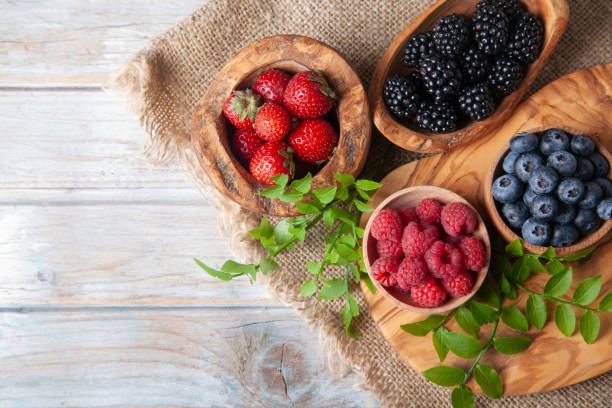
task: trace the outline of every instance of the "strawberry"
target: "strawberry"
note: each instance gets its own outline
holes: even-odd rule
[[[288,138],[288,143],[294,151],[296,158],[307,163],[318,163],[327,160],[332,153],[337,143],[338,139],[336,131],[326,120],[320,119],[308,119],[301,122],[297,126],[290,134]]]
[[[260,96],[255,94],[249,89],[243,90],[234,90],[226,100],[223,107],[223,112],[230,122],[237,128],[251,128],[255,119],[255,116],[260,106]]]
[[[284,142],[269,142],[262,146],[255,154],[251,160],[249,165],[251,174],[259,181],[268,184],[275,184],[270,178],[278,174],[287,174],[291,180],[294,164],[290,153],[287,146]]]
[[[242,129],[238,128],[235,132],[232,141],[232,150],[237,157],[241,160],[248,163],[259,148],[265,144],[265,141],[258,137],[254,129],[252,128]]]
[[[272,69],[274,70],[269,70],[262,73],[257,77],[252,87],[254,93],[262,96],[265,102],[274,102],[279,104],[283,104],[283,95],[286,87],[291,78],[291,76],[285,72]]]
[[[287,134],[291,126],[291,117],[285,108],[277,103],[269,102],[260,108],[255,117],[254,128],[258,136],[266,141],[273,142],[282,140]]]
[[[301,119],[317,118],[326,114],[332,109],[336,96],[321,73],[310,71],[295,74],[287,85],[283,98],[283,102],[285,106],[294,117]]]

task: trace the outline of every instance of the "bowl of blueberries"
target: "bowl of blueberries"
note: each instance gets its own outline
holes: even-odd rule
[[[521,239],[525,247],[532,253],[541,253],[549,246],[554,247],[558,256],[569,255],[594,245],[612,229],[612,185],[610,167],[612,156],[602,144],[597,142],[597,135],[586,135],[573,129],[556,127],[544,129],[533,129],[516,134],[495,158],[486,178],[485,203],[491,219],[504,238],[509,241]]]

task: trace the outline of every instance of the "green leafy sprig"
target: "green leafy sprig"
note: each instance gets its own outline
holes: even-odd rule
[[[339,186],[312,189],[312,177],[310,173],[303,178],[288,183],[288,176],[283,174],[272,177],[275,184],[260,193],[261,196],[296,204],[296,208],[304,216],[285,218],[272,227],[267,217],[263,217],[259,226],[248,233],[260,242],[269,255],[256,264],[242,264],[229,260],[224,263],[218,271],[195,259],[196,263],[211,276],[224,280],[229,280],[246,275],[252,282],[256,280],[257,271],[266,275],[280,267],[274,258],[285,250],[294,250],[297,243],[303,246],[308,231],[321,221],[331,231],[324,236],[325,250],[322,259],[305,263],[305,269],[313,276],[302,284],[301,291],[302,296],[307,297],[317,294],[318,299],[331,300],[346,296],[346,305],[341,309],[347,335],[353,338],[359,338],[359,332],[351,325],[352,319],[360,314],[357,300],[350,294],[350,282],[352,278],[357,284],[362,280],[374,294],[375,288],[367,273],[363,260],[361,241],[364,231],[359,225],[360,214],[373,210],[366,202],[372,199],[371,194],[380,187],[379,183],[363,179],[357,180],[350,174],[334,174]],[[344,268],[345,272],[342,277],[325,279],[325,268],[330,265]]]

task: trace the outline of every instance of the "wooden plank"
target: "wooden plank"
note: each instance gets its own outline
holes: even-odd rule
[[[38,313],[0,313],[0,407],[43,408],[66,406],[112,407],[119,406],[141,407],[164,406],[195,407],[349,407],[378,406],[367,393],[354,387],[358,379],[357,374],[335,375],[326,369],[324,356],[318,345],[317,336],[291,311],[283,308],[135,310],[122,308],[117,310],[58,311]]]

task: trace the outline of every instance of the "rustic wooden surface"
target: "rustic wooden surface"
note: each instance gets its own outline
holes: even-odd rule
[[[177,2],[136,0],[127,2],[62,0],[52,1],[32,0],[0,3],[3,23],[0,27],[0,199],[0,407],[119,406],[161,406],[204,407],[379,406],[369,393],[353,388],[359,379],[354,374],[339,376],[328,371],[316,336],[291,309],[269,298],[262,286],[243,280],[228,284],[210,278],[197,268],[190,257],[197,256],[215,265],[232,256],[217,232],[217,214],[174,165],[157,169],[148,165],[141,155],[144,133],[119,99],[103,92],[101,85],[132,53],[202,4],[202,0]]]
[[[612,148],[612,117],[608,114],[612,108],[612,64],[595,67],[566,76],[545,87],[521,105],[509,121],[489,140],[481,140],[448,154],[435,156],[402,166],[391,173],[383,180],[383,186],[375,195],[373,201],[375,205],[397,190],[414,185],[435,185],[450,189],[465,197],[485,216],[484,193],[486,186],[482,183],[491,161],[512,136],[520,131],[541,126],[554,127],[561,124],[597,136],[608,149]],[[500,373],[506,394],[529,393],[557,388],[587,379],[612,369],[612,313],[599,313],[601,324],[600,336],[592,345],[586,345],[577,330],[570,338],[563,337],[551,320],[552,313],[550,303],[548,324],[540,331],[532,327],[527,335],[533,339],[532,345],[524,352],[509,356],[489,350],[481,361],[496,368]],[[382,332],[402,358],[420,371],[439,364],[429,336],[423,338],[411,336],[400,329],[401,324],[422,320],[423,316],[398,309],[379,293],[373,295],[363,286],[371,314]],[[591,256],[573,265],[574,284],[567,293],[571,293],[582,279],[600,274],[604,276],[600,295],[595,304],[612,289],[612,274],[609,267],[612,262],[612,243],[609,233]],[[541,293],[549,275],[539,273],[528,280],[525,285]],[[468,369],[473,361],[460,359],[450,353],[444,363]],[[523,312],[527,296],[522,291],[517,300],[507,304],[516,304]],[[517,335],[517,332],[501,324],[498,332],[500,336]],[[490,326],[482,330],[480,339],[483,344],[490,333]],[[453,319],[450,328],[459,330]]]
[[[569,8],[566,0],[526,0],[522,1],[528,8],[530,12],[541,17],[545,30],[545,37],[540,56],[529,67],[525,77],[519,88],[505,98],[490,117],[480,122],[472,122],[456,131],[443,134],[434,134],[408,124],[398,122],[387,110],[382,99],[382,90],[386,79],[390,74],[410,72],[402,63],[405,45],[412,34],[431,30],[440,17],[454,13],[465,15],[472,15],[479,0],[440,0],[428,9],[397,36],[390,45],[378,64],[373,75],[368,95],[375,125],[382,134],[395,144],[407,150],[429,153],[450,151],[473,140],[494,134],[496,128],[501,126],[524,96],[529,87],[543,67],[564,31],[569,17]]]

